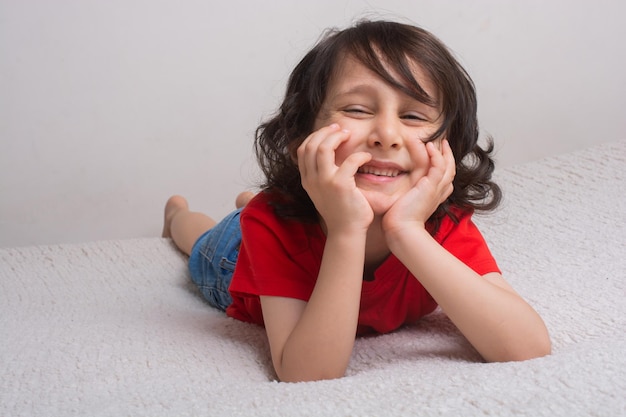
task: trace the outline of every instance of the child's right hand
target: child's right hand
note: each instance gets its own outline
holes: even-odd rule
[[[338,124],[332,124],[316,131],[307,137],[297,150],[298,164],[303,186],[312,200],[318,212],[323,219],[329,232],[337,230],[366,230],[374,219],[374,214],[369,203],[356,185],[355,176],[359,167],[371,160],[372,155],[366,152],[355,153],[346,158],[340,166],[336,165],[335,154],[336,149],[350,137],[350,132],[346,130],[341,130]]]

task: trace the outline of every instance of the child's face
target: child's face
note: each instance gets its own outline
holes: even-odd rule
[[[443,117],[439,108],[432,107],[416,100],[390,85],[376,74],[355,59],[346,58],[329,85],[325,100],[317,117],[314,128],[316,130],[334,123],[350,132],[349,139],[336,149],[335,158],[338,167],[350,155],[356,152],[369,152],[372,156],[372,160],[361,168],[355,176],[355,183],[368,200],[376,215],[382,215],[422,177],[426,175],[429,167],[429,161],[419,157],[415,147],[421,146],[441,125]],[[430,97],[436,99],[438,92],[419,66],[415,65],[413,73],[415,78]],[[434,143],[439,147],[441,138]]]

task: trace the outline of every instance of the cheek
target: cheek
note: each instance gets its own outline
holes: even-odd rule
[[[347,128],[346,129],[350,130],[350,134],[347,140],[343,142],[336,148],[335,153],[335,161],[337,166],[339,166],[351,155],[363,151],[368,151],[363,144],[364,142],[362,136],[356,132]]]
[[[338,122],[337,117],[330,112],[324,103],[318,112],[314,122],[313,131],[316,131],[322,128],[330,125],[330,124]]]
[[[322,128],[331,124],[332,123],[327,122],[327,119],[321,118],[318,115],[318,118],[316,118],[313,127],[313,132],[314,132]]]
[[[340,166],[351,153],[351,147],[350,147],[348,142],[342,144],[336,149],[335,154],[335,165]]]

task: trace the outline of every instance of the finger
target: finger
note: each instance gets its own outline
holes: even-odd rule
[[[431,160],[435,161],[439,163],[443,162],[444,161],[443,156],[443,150],[438,147],[437,146],[434,142],[428,142],[426,145],[427,151]]]
[[[445,161],[446,165],[446,171],[445,176],[449,178],[450,181],[452,181],[456,174],[456,162],[450,145],[448,140],[444,139],[442,143],[442,155]]]
[[[409,153],[409,155],[416,166],[422,166],[427,164],[429,158],[426,149],[425,143],[420,140],[412,140],[407,142],[407,146]]]
[[[443,163],[441,175],[439,180],[441,195],[440,203],[446,200],[452,193],[454,188],[453,183],[454,177],[456,173],[456,166],[454,156],[448,141],[444,139],[441,144],[441,162]]]
[[[339,168],[338,174],[347,176],[354,177],[358,171],[360,167],[368,162],[373,158],[372,154],[365,152],[357,152],[347,157]]]
[[[442,154],[436,147],[434,143],[428,142],[426,145],[426,149],[429,157],[430,163],[430,167],[429,171],[428,176],[434,175],[440,178],[442,177],[445,171],[446,165],[446,161]]]
[[[441,143],[441,151],[435,147],[434,143],[428,143],[426,147],[430,158],[430,167],[425,179],[432,184],[435,185],[435,188],[441,197],[439,203],[443,202],[451,193],[453,189],[452,183],[455,172],[454,159],[451,155],[451,150],[447,143]]]
[[[299,147],[297,151],[298,161],[299,168],[302,175],[304,176],[316,170],[314,157],[317,146],[316,143],[319,139],[319,138],[323,133],[321,129],[310,134],[302,143]]]
[[[302,175],[311,174],[317,172],[318,168],[317,167],[318,153],[319,145],[331,134],[339,129],[339,127],[336,123],[322,128],[310,134],[299,147],[297,151],[299,169]]]
[[[319,143],[317,154],[317,163],[318,171],[327,175],[332,174],[338,169],[336,161],[336,152],[338,148],[350,138],[350,132],[347,130],[342,130],[332,133]]]

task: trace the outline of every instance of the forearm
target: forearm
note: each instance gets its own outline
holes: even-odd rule
[[[545,325],[537,313],[513,290],[496,284],[477,274],[437,243],[423,228],[417,233],[406,234],[392,245],[394,253],[420,281],[433,297],[452,321],[485,359],[489,361],[500,361],[521,360],[546,355],[550,350],[550,343]]]
[[[281,380],[292,381],[327,379],[343,376],[348,365],[355,340],[359,311],[364,259],[365,236],[343,235],[334,236],[329,235],[327,240],[317,281],[313,292],[300,318],[285,343],[277,371]]]

